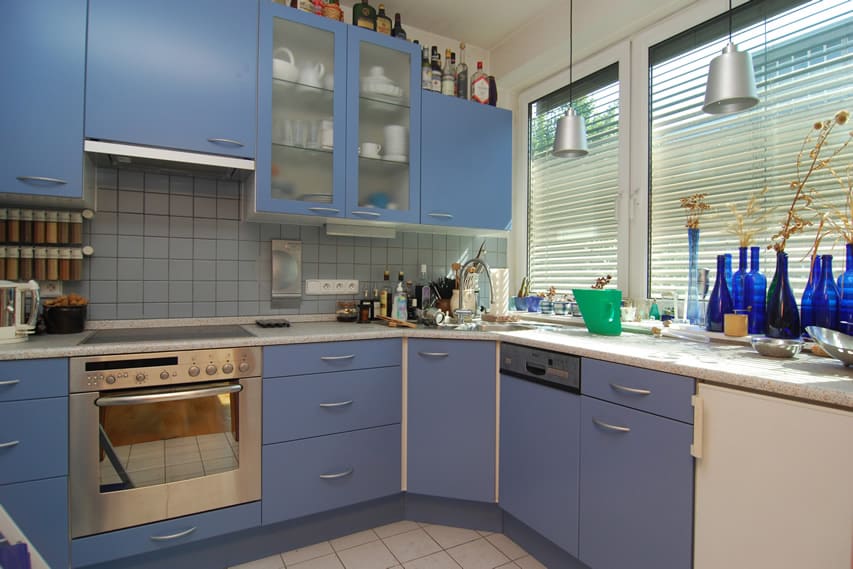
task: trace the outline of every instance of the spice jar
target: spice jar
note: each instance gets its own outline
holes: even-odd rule
[[[46,217],[45,234],[45,243],[52,244],[58,243],[58,212],[54,211],[45,212]]]
[[[7,224],[8,212],[7,208],[0,208],[0,241],[4,241],[7,233]]]
[[[70,215],[70,237],[69,242],[73,244],[81,244],[83,239],[83,217],[81,212],[72,212]]]
[[[46,216],[46,212],[43,210],[33,210],[33,243],[38,244],[44,244],[46,238],[45,234]]]
[[[47,248],[43,247],[38,247],[34,249],[34,280],[41,281],[47,280]]]
[[[33,278],[34,270],[34,252],[32,247],[21,247],[20,251],[19,270],[19,276],[21,280],[29,280]]]
[[[21,242],[29,244],[33,243],[34,237],[34,219],[33,210],[25,209],[21,209],[21,234],[20,238]]]
[[[83,271],[83,253],[81,248],[71,249],[71,261],[70,280],[81,280]]]
[[[59,251],[59,279],[65,281],[70,280],[71,272],[71,249],[67,248],[61,248]]]
[[[21,210],[16,208],[8,209],[6,228],[7,226],[6,240],[10,243],[18,243],[20,240],[20,222]]]
[[[6,246],[6,280],[14,281],[19,280],[19,247],[15,246]]]
[[[59,248],[47,248],[47,280],[59,280]]]
[[[58,212],[57,219],[58,223],[57,228],[58,239],[57,243],[62,244],[68,244],[70,241],[70,212],[62,211]]]

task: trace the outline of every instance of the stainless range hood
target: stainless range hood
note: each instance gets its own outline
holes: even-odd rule
[[[168,174],[197,175],[214,177],[220,179],[243,180],[250,176],[255,168],[255,160],[225,156],[119,143],[94,140],[84,140],[84,150],[97,166],[117,168],[127,167],[142,168]]]

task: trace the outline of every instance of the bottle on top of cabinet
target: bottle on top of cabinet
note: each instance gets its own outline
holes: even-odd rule
[[[376,11],[373,7],[369,5],[368,0],[365,0],[353,5],[353,18],[352,23],[356,26],[376,31],[376,26],[377,22],[376,15]]]
[[[483,70],[483,61],[477,61],[477,70],[473,75],[471,81],[471,100],[483,104],[489,104],[490,87],[488,75]]]
[[[465,62],[465,44],[463,41],[460,45],[460,61],[456,68],[456,96],[460,98],[467,99],[468,97],[468,68]]]
[[[443,95],[455,96],[455,67],[451,50],[447,49],[445,55],[445,64],[442,73],[441,91]]]
[[[422,57],[421,70],[422,76],[421,87],[425,90],[432,90],[432,70],[430,60],[429,46],[422,46]]]
[[[391,31],[391,36],[399,38],[405,40],[407,39],[407,35],[404,29],[401,24],[401,15],[398,11],[396,14],[395,12],[394,26]]]
[[[379,4],[375,22],[377,32],[387,35],[391,35],[392,29],[392,22],[390,18],[386,16],[384,4]]]
[[[432,73],[431,90],[435,92],[441,92],[442,78],[443,73],[441,67],[440,54],[437,46],[433,46],[431,56],[431,67]]]

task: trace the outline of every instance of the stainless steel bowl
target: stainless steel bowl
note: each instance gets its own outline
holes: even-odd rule
[[[802,351],[803,341],[798,339],[781,339],[765,337],[752,337],[750,341],[753,348],[760,354],[766,356],[780,358],[792,358]]]
[[[836,359],[840,360],[845,366],[849,366],[853,365],[853,336],[842,333],[838,331],[816,326],[809,326],[805,329],[815,342],[826,352]]]

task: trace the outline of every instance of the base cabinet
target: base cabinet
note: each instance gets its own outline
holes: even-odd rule
[[[6,511],[49,565],[55,568],[69,567],[68,520],[68,488],[67,477],[60,477],[0,486],[0,503]]]

